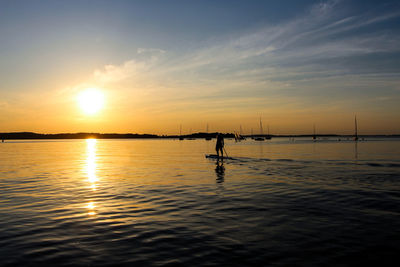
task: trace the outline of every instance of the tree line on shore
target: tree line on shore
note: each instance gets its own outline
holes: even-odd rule
[[[27,139],[87,139],[91,138],[100,139],[131,139],[138,138],[136,139],[155,138],[173,138],[171,139],[180,138],[188,139],[209,138],[215,138],[217,133],[202,133],[202,132],[184,135],[164,135],[148,134],[126,133],[88,133],[84,132],[78,133],[67,133],[45,134],[30,132],[10,132],[8,133],[0,133],[0,139],[6,140]],[[269,135],[272,137],[312,137],[312,134],[306,134],[304,135]],[[319,134],[318,137],[335,137],[339,136],[346,137],[351,135],[324,134]],[[400,137],[400,135],[362,135],[365,137]],[[232,133],[222,133],[224,138],[235,138],[235,135]],[[243,135],[246,137],[251,137],[251,135]]]

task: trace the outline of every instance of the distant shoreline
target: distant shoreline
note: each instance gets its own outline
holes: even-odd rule
[[[86,139],[90,138],[101,139],[174,139],[181,138],[188,139],[192,138],[196,139],[205,138],[214,138],[217,133],[195,133],[187,135],[166,135],[144,134],[138,134],[128,133],[124,134],[110,133],[68,133],[46,134],[42,134],[31,132],[9,132],[7,133],[0,133],[0,139],[9,140],[15,140],[22,139],[26,140],[43,139]],[[280,138],[284,137],[289,138],[308,137],[312,137],[315,135],[309,134],[303,135],[252,135],[254,136],[268,137],[275,138]],[[392,135],[359,135],[359,137],[364,138],[373,137],[400,138],[400,134],[394,134]],[[352,135],[323,134],[317,135],[315,136],[321,138],[334,137],[350,138],[354,136]],[[233,133],[224,133],[224,138],[233,138],[235,137]],[[253,136],[251,135],[242,135],[247,138],[251,138]]]

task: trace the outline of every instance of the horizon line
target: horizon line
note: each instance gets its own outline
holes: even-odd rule
[[[16,132],[0,132],[0,139],[15,139],[13,138],[21,139],[26,137],[26,139],[44,137],[57,137],[60,139],[68,139],[66,135],[73,137],[77,137],[73,139],[86,139],[96,137],[100,137],[99,139],[105,138],[107,139],[118,138],[122,138],[130,136],[130,138],[165,138],[188,137],[197,137],[199,138],[212,136],[218,133],[234,137],[236,132],[213,132],[209,133],[205,132],[201,132],[179,135],[181,134],[163,134],[137,133],[111,133],[89,132],[84,132],[66,133],[68,132],[60,133],[39,133],[27,131],[18,131]],[[242,136],[247,137],[257,136],[284,137],[305,137],[314,136],[327,137],[331,136],[344,137],[353,137],[355,134],[334,134],[336,133],[320,134],[309,133],[305,134],[242,134]],[[395,137],[400,136],[400,134],[393,133],[391,134],[358,134],[358,136],[363,137]]]

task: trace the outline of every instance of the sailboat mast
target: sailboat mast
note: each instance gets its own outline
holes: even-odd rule
[[[316,140],[316,135],[315,124],[313,124],[313,140]]]
[[[358,140],[358,130],[357,127],[358,129],[357,124],[357,119],[355,114],[355,140]]]
[[[261,118],[260,116],[260,134],[263,135],[263,131]]]

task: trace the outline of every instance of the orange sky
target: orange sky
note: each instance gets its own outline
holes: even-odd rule
[[[284,11],[277,2],[272,5],[283,13],[272,13],[266,17],[264,12],[272,12],[269,6],[260,3],[256,7],[243,3],[244,12],[234,5],[225,9],[225,22],[220,19],[220,8],[199,4],[196,10],[208,9],[208,20],[194,11],[186,16],[177,16],[172,9],[166,13],[158,6],[141,7],[145,18],[139,14],[137,3],[127,3],[119,5],[79,6],[67,3],[61,11],[57,5],[36,6],[28,2],[11,4],[0,9],[0,56],[0,132],[27,131],[42,133],[73,132],[94,132],[178,134],[180,124],[184,133],[205,131],[208,123],[210,131],[230,132],[239,131],[241,125],[244,134],[258,133],[260,116],[266,132],[268,124],[271,134],[311,134],[315,123],[318,133],[352,134],[354,130],[354,115],[358,118],[360,134],[400,134],[400,80],[399,69],[400,41],[397,24],[400,14],[386,9],[369,13],[361,6],[351,10],[346,3],[337,1],[310,4]],[[78,102],[78,95],[88,88],[95,88],[104,95],[104,105],[94,114],[85,113]]]

